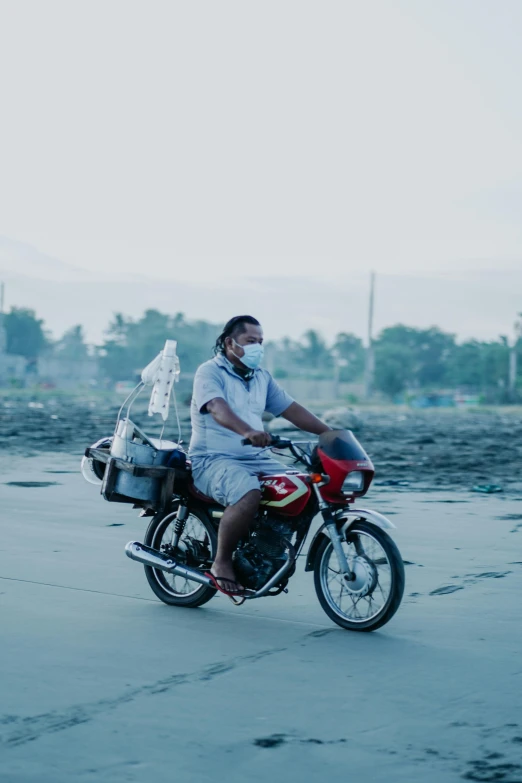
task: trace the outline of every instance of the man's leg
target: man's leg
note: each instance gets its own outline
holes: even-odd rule
[[[230,589],[235,586],[226,583],[236,583],[236,578],[233,567],[232,555],[240,539],[246,536],[257,512],[262,494],[259,490],[250,490],[236,503],[227,507],[220,521],[218,536],[218,548],[211,571],[213,575],[219,577],[219,584],[224,589]]]
[[[251,489],[235,504],[228,505],[220,522],[218,537],[218,550],[211,571],[214,575],[225,578],[218,581],[223,589],[233,589],[234,585],[225,584],[229,581],[237,582],[233,567],[232,556],[239,540],[246,536],[258,510],[262,492],[258,489]],[[269,457],[263,457],[259,459],[244,461],[241,465],[242,477],[238,472],[237,462],[232,473],[226,477],[231,480],[229,485],[232,491],[236,491],[240,481],[246,486],[245,482],[258,482],[260,475],[279,475],[286,471],[285,465]],[[229,482],[221,476],[221,491],[225,488]]]
[[[225,508],[219,527],[217,552],[211,571],[214,576],[221,577],[218,581],[220,587],[226,590],[237,589],[237,582],[233,567],[232,556],[239,540],[246,536],[258,510],[261,497],[259,475],[262,471],[255,460],[242,460],[232,457],[217,457],[212,459],[208,459],[199,464],[193,465],[193,474],[196,487],[205,494],[213,498]]]

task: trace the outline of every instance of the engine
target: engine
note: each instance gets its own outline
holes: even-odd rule
[[[288,544],[294,531],[290,522],[274,515],[267,514],[262,517],[252,531],[247,542],[238,548],[234,555],[234,569],[239,582],[245,587],[255,590],[261,589],[266,583],[286,562]]]

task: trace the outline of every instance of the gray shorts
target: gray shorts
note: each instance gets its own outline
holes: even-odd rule
[[[269,456],[246,459],[216,456],[216,457],[209,456],[193,460],[192,471],[195,486],[199,491],[212,498],[221,505],[225,506],[234,505],[249,492],[253,490],[260,490],[259,476],[269,474],[281,474],[286,472],[286,466]]]

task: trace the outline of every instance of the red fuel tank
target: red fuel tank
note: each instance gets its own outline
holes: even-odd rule
[[[260,479],[262,492],[261,504],[272,509],[281,515],[296,516],[303,511],[309,499],[311,492],[307,474],[301,473],[282,473],[273,475],[262,476]]]

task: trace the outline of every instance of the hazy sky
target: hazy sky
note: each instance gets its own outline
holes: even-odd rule
[[[0,0],[0,233],[89,270],[118,270],[196,282],[268,275],[349,278],[351,271],[371,266],[380,272],[436,271],[484,267],[514,268],[522,264],[522,45],[522,0],[201,0],[64,0]]]

